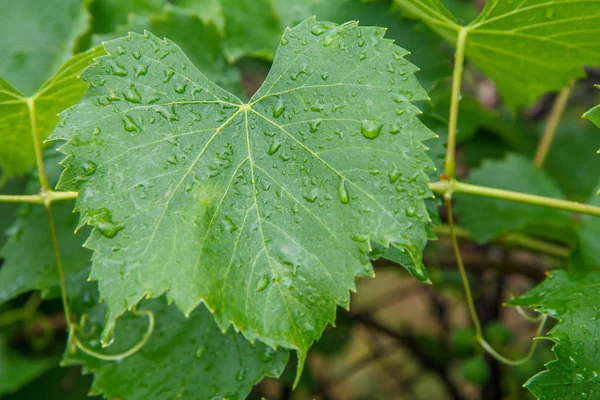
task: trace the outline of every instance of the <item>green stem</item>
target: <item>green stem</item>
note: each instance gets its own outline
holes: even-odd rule
[[[534,158],[534,164],[538,167],[542,167],[551,146],[555,133],[568,101],[570,94],[573,82],[571,81],[568,87],[562,89],[554,103],[546,126],[537,148]]]
[[[35,195],[0,195],[0,203],[22,203],[45,204],[46,202],[50,202],[75,199],[79,193],[75,192],[58,192],[51,190]]]
[[[71,317],[70,308],[68,303],[66,283],[64,273],[56,232],[50,203],[46,203],[45,208],[48,221],[52,244],[53,247],[59,280],[61,294],[61,298],[67,326],[71,326],[72,322]]]
[[[510,247],[519,247],[554,256],[560,258],[564,258],[568,257],[570,250],[562,246],[532,238],[526,235],[516,233],[498,237],[491,242]],[[454,229],[457,238],[467,240],[472,240],[472,237],[469,231],[459,226],[455,226]],[[451,232],[449,225],[442,225],[440,226],[434,226],[433,231],[438,235],[450,236]]]
[[[469,313],[474,326],[477,338],[482,337],[482,331],[480,322],[476,310],[466,271],[461,256],[454,224],[451,200],[451,194],[444,194],[444,200],[446,207],[452,245],[455,252],[457,264],[464,290]]]
[[[453,248],[455,253],[457,264],[464,290],[469,313],[475,329],[475,339],[487,353],[498,361],[507,365],[520,365],[528,361],[534,353],[537,346],[537,341],[534,341],[528,352],[523,358],[516,360],[512,360],[505,357],[495,350],[484,338],[480,321],[477,314],[473,297],[466,272],[462,259],[454,225],[451,201],[451,193],[444,194],[444,201],[446,206]],[[538,327],[535,337],[540,336],[547,318],[545,315]]]
[[[35,111],[35,103],[33,98],[27,98],[28,112],[29,110],[32,136],[35,152],[36,161],[41,188],[45,190],[45,191],[49,191],[50,189],[44,167],[42,152],[42,145],[41,140],[37,127],[37,123]]]
[[[446,154],[445,167],[445,173],[450,178],[455,178],[455,160],[456,144],[457,126],[461,86],[463,73],[465,48],[466,40],[468,29],[465,27],[461,27],[458,33],[457,43],[454,62],[454,67],[452,85],[451,100]]]
[[[454,180],[449,181],[440,181],[429,184],[430,189],[435,193],[443,195],[450,193],[461,193],[473,195],[507,200],[557,209],[597,216],[600,216],[600,207],[587,204],[563,200],[511,191],[469,184]]]

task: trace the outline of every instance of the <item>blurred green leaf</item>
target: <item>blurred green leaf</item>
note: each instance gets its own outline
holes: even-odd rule
[[[21,1],[7,0],[0,0],[0,55],[0,76],[9,82],[9,86],[0,82],[0,89],[4,90],[6,86],[15,88],[19,92],[27,96],[33,95],[36,90],[56,72],[73,54],[78,38],[87,31],[90,17],[86,9],[86,0],[25,0]],[[0,103],[4,100],[0,94]],[[0,110],[0,115],[6,114]]]
[[[547,0],[526,0],[520,1],[488,0],[481,14],[464,28],[439,0],[395,0],[399,7],[413,17],[421,20],[452,44],[456,44],[460,31],[466,32],[466,57],[495,82],[506,103],[512,107],[529,104],[538,99],[541,94],[567,87],[572,79],[584,77],[583,66],[600,66],[600,53],[594,40],[590,40],[589,32],[596,32],[600,7],[600,1],[578,0],[563,1]]]
[[[92,63],[94,58],[103,54],[103,48],[94,48],[70,59],[62,65],[50,79],[30,97],[26,97],[0,77],[0,140],[2,144],[0,148],[0,168],[3,174],[2,179],[25,173],[35,165],[35,154],[33,140],[33,127],[35,126],[39,139],[43,141],[58,122],[57,114],[66,108],[78,102],[86,88],[85,83],[81,82],[78,77],[82,70]]]
[[[571,242],[575,235],[571,216],[566,212],[504,200],[461,194],[456,194],[456,213],[461,224],[471,233],[474,240],[480,243],[485,243],[499,236],[518,231],[530,233],[542,237]],[[467,183],[561,199],[565,198],[557,183],[541,169],[535,167],[531,161],[520,155],[510,153],[503,159],[498,161],[494,160],[486,160],[480,168],[472,170]]]

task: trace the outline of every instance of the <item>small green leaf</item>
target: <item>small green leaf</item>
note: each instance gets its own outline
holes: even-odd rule
[[[341,25],[310,19],[284,34],[268,78],[247,105],[208,80],[172,42],[135,34],[104,44],[108,55],[84,72],[83,79],[91,86],[82,102],[67,114],[52,138],[69,141],[61,150],[68,155],[60,187],[79,191],[77,208],[82,214],[81,223],[95,226],[87,245],[95,251],[91,278],[97,280],[109,312],[104,338],[114,329],[115,318],[147,296],[157,297],[164,293],[186,314],[205,301],[223,330],[233,323],[248,339],[299,350],[301,363],[310,345],[335,318],[336,305],[348,306],[356,275],[372,275],[369,259],[370,242],[401,248],[421,267],[421,249],[428,237],[429,218],[424,199],[433,197],[427,186],[427,172],[433,167],[422,142],[435,136],[417,120],[418,109],[410,102],[428,98],[414,76],[416,68],[402,58],[406,52],[383,37],[385,30],[349,23]],[[136,77],[135,70],[148,67],[148,73]]]
[[[66,352],[63,364],[83,364],[85,372],[94,374],[91,393],[102,394],[107,398],[121,398],[131,400],[170,400],[175,398],[209,400],[218,398],[245,399],[252,387],[266,376],[277,377],[282,373],[288,358],[288,353],[282,349],[275,350],[260,343],[251,344],[244,339],[242,335],[231,330],[224,334],[218,328],[211,314],[203,305],[186,318],[173,306],[167,306],[165,298],[143,302],[141,309],[153,311],[156,320],[154,331],[148,342],[135,354],[118,361],[103,361],[78,351],[74,354]],[[128,315],[119,320],[112,345],[104,350],[100,347],[96,329],[101,327],[102,319],[86,326],[86,331],[95,333],[81,339],[85,345],[104,354],[114,354],[125,351],[136,345],[149,328],[147,318]]]
[[[56,70],[72,56],[78,38],[88,30],[89,16],[83,0],[32,0],[22,1],[0,0],[0,38],[0,75],[20,92],[28,96],[33,94]],[[0,91],[5,85],[0,83]],[[0,116],[5,113],[0,110]]]
[[[585,77],[582,66],[600,66],[600,52],[595,41],[590,39],[598,29],[598,17],[600,13],[600,0],[572,0],[566,1],[544,0],[529,0],[517,1],[495,0],[487,1],[484,10],[474,21],[462,27],[439,0],[395,0],[398,5],[410,15],[423,21],[444,38],[456,45],[460,30],[466,30],[465,51],[467,58],[495,82],[505,101],[512,107],[530,104],[545,92],[557,90],[568,86],[571,79]]]
[[[26,357],[13,349],[8,345],[6,337],[0,336],[0,396],[15,392],[28,383],[38,378],[46,371],[56,365],[56,360],[45,358],[34,358]]]
[[[530,379],[525,385],[538,399],[548,400],[561,398],[566,399],[596,399],[600,390],[600,353],[597,340],[600,335],[600,312],[597,305],[600,300],[600,272],[580,272],[554,271],[546,280],[520,297],[510,302],[509,305],[527,306],[557,319],[557,324],[548,334],[548,338],[555,342],[553,349],[557,359],[546,364],[547,369]]]
[[[3,143],[0,147],[0,167],[4,177],[11,177],[16,175],[23,174],[35,165],[35,156],[32,130],[34,126],[40,139],[44,140],[59,120],[57,114],[66,108],[78,102],[85,90],[86,85],[78,79],[79,72],[92,63],[94,58],[104,54],[103,49],[99,47],[80,54],[70,59],[58,69],[54,75],[31,97],[26,97],[0,77],[0,139]]]
[[[495,199],[468,195],[456,194],[456,213],[462,225],[471,232],[473,239],[480,243],[485,243],[499,236],[518,231],[522,231],[553,239],[564,240],[574,236],[572,229],[572,220],[567,212],[559,211],[537,206],[528,205],[500,199]],[[565,199],[557,183],[542,170],[534,166],[527,158],[510,152],[505,159],[497,161],[488,160],[484,162],[480,168],[472,170],[470,177],[465,181],[468,183],[561,199]]]

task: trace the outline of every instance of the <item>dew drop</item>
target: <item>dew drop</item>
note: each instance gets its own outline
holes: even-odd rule
[[[324,47],[328,47],[334,42],[334,38],[333,35],[329,35],[331,36],[327,36],[323,41],[323,45]]]
[[[82,167],[85,175],[91,175],[96,171],[97,165],[92,161],[87,161],[82,164]]]
[[[284,102],[283,98],[279,98],[276,103],[275,107],[273,109],[273,116],[274,118],[278,118],[283,112],[285,108]]]
[[[406,216],[410,217],[414,217],[416,214],[416,209],[414,207],[410,206],[406,208],[405,212]]]
[[[276,352],[273,348],[269,347],[267,347],[262,353],[261,351],[260,357],[261,361],[266,363],[267,362],[271,361],[274,357]]]
[[[274,155],[280,149],[281,145],[282,144],[278,141],[273,141],[271,143],[267,153],[269,154],[267,155]]]
[[[270,277],[266,275],[263,275],[259,280],[256,289],[257,292],[261,292],[265,290],[270,283]]]
[[[346,180],[342,179],[338,187],[338,194],[340,201],[344,204],[348,204],[349,202],[349,195],[348,191],[346,187]]]
[[[128,115],[126,115],[122,120],[124,129],[129,132],[138,132],[140,129],[138,125],[134,122],[132,117]]]
[[[325,26],[321,24],[316,24],[312,26],[311,31],[312,34],[317,36],[323,34],[326,30]]]
[[[361,124],[361,131],[364,136],[369,139],[374,139],[380,135],[381,131],[383,125],[377,121],[371,120],[363,120]]]

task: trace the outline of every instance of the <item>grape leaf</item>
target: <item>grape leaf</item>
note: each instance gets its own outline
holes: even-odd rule
[[[70,141],[60,149],[68,155],[59,187],[79,191],[77,210],[81,212],[81,223],[95,226],[87,245],[95,251],[91,278],[97,280],[109,313],[103,335],[105,340],[113,329],[116,317],[148,295],[156,297],[164,293],[187,315],[201,302],[206,302],[223,330],[232,323],[250,340],[258,339],[270,346],[282,346],[298,350],[302,363],[309,346],[335,317],[336,305],[348,306],[356,275],[373,275],[368,256],[370,242],[402,248],[422,270],[420,249],[427,238],[428,213],[423,199],[433,197],[428,188],[426,172],[433,167],[421,142],[435,135],[417,120],[418,109],[409,102],[428,97],[412,73],[417,69],[402,58],[406,52],[384,38],[384,29],[316,22],[313,17],[284,34],[268,78],[247,105],[207,80],[172,42],[135,34],[104,44],[108,55],[81,75],[91,87],[80,104],[67,112],[51,138]]]
[[[557,359],[546,364],[547,369],[530,379],[525,385],[538,399],[597,399],[600,392],[600,350],[598,338],[600,334],[600,313],[597,306],[599,300],[600,272],[571,272],[562,270],[553,272],[546,280],[520,297],[512,301],[508,304],[531,307],[540,312],[558,319],[558,323],[548,334],[548,338],[555,342],[553,349]]]
[[[496,237],[516,231],[523,231],[552,239],[564,240],[575,237],[572,228],[572,220],[569,213],[532,205],[527,205],[510,201],[460,194],[456,194],[456,213],[462,225],[471,232],[473,239],[480,243],[486,243]],[[556,182],[542,170],[536,167],[527,159],[520,155],[510,153],[502,160],[485,160],[481,167],[473,170],[466,182],[477,185],[483,185],[495,188],[545,196],[564,200],[564,196]]]
[[[396,44],[411,51],[408,60],[421,68],[418,75],[420,83],[427,89],[432,87],[441,79],[448,78],[451,74],[449,58],[444,56],[442,50],[445,42],[427,28],[424,24],[399,17],[396,12],[390,12],[390,1],[382,1],[366,3],[360,0],[277,0],[278,7],[284,26],[293,26],[314,15],[321,19],[341,23],[351,20],[356,20],[365,25],[383,26],[387,28],[386,37],[395,40]]]
[[[58,121],[57,113],[79,101],[87,86],[76,77],[87,66],[93,62],[93,58],[103,54],[102,48],[95,48],[69,59],[32,97],[26,97],[0,77],[0,139],[3,143],[0,147],[0,167],[3,173],[3,177],[10,177],[27,172],[35,163],[35,155],[33,141],[32,126],[36,127],[38,135],[42,141],[51,131]]]
[[[93,394],[102,394],[107,398],[122,398],[130,400],[147,399],[165,400],[179,398],[184,399],[211,400],[216,398],[243,399],[248,395],[252,386],[267,376],[277,377],[283,372],[289,354],[282,349],[275,350],[260,343],[251,344],[245,340],[241,334],[232,331],[222,334],[209,311],[203,305],[193,311],[189,318],[184,317],[174,306],[168,306],[163,298],[145,302],[139,307],[153,311],[156,320],[154,332],[142,349],[135,354],[117,362],[100,360],[80,352],[72,353],[67,352],[63,361],[64,365],[83,364],[85,373],[93,372],[94,378],[91,390]],[[107,349],[101,350],[95,329],[103,322],[98,320],[98,325],[86,326],[86,331],[92,332],[84,343],[99,352],[113,354],[130,349],[138,343],[148,328],[147,318],[128,315],[120,319],[114,337],[114,343]]]
[[[175,4],[196,14],[206,22],[210,21],[223,30],[224,44],[224,52],[228,60],[232,63],[245,56],[251,56],[271,60],[281,32],[280,22],[274,0],[255,0],[251,1],[227,0],[177,0]]]
[[[42,205],[24,204],[19,210],[17,219],[8,232],[8,239],[5,245],[0,248],[0,258],[4,259],[0,272],[0,304],[21,294],[33,290],[41,290],[43,297],[58,297],[60,293],[57,269],[46,213]],[[91,252],[81,246],[90,233],[87,228],[74,235],[77,224],[77,216],[72,212],[75,201],[64,201],[53,204],[52,211],[68,289],[78,291],[75,287],[81,274],[89,271]],[[50,185],[54,186],[58,180],[61,170],[58,164],[61,154],[52,149],[45,153],[45,168]],[[28,186],[26,193],[37,193],[39,189],[38,177],[34,176]]]
[[[72,56],[78,37],[86,32],[88,28],[89,15],[82,0],[34,0],[22,1],[0,0],[0,30],[0,75],[9,82],[15,88],[26,95],[31,95],[65,62]],[[0,83],[0,90],[4,89],[4,84]]]
[[[597,22],[600,15],[600,0],[571,0],[567,1],[541,0],[508,1],[498,0],[487,1],[484,10],[473,22],[463,28],[439,0],[395,0],[398,5],[410,15],[423,21],[452,44],[456,44],[461,30],[466,31],[465,54],[472,62],[494,81],[505,100],[512,107],[530,104],[545,92],[567,87],[571,79],[585,77],[582,67],[600,65],[600,52],[593,34],[600,32]]]
[[[176,42],[195,65],[201,68],[203,73],[218,85],[238,96],[243,95],[239,70],[234,66],[229,64],[222,54],[223,50],[220,32],[214,24],[204,22],[196,15],[185,12],[178,8],[168,7],[161,13],[145,16],[130,14],[127,23],[118,27],[115,33],[108,35],[97,35],[98,44],[104,41],[111,40],[122,36],[126,36],[128,32],[142,32],[147,29],[160,37],[167,37]]]
[[[47,370],[56,365],[56,361],[48,358],[29,358],[24,356],[9,347],[6,337],[0,336],[0,396],[2,396],[16,391],[31,381],[35,380]]]

